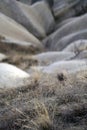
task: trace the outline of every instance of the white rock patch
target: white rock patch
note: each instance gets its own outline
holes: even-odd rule
[[[12,65],[5,63],[0,63],[0,88],[15,88],[28,85],[28,80],[30,76],[28,76],[30,75],[25,72]]]

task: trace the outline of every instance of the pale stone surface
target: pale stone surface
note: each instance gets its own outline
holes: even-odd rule
[[[45,36],[46,38],[46,34],[51,33],[51,32],[54,28],[55,22],[51,11],[47,3],[43,1],[39,2],[36,3],[31,6],[20,2],[19,1],[9,0],[8,1],[4,0],[0,0],[0,12],[1,12],[10,17],[25,27],[27,30],[40,39],[44,38]]]
[[[29,46],[33,45],[31,46],[36,46],[40,48],[41,46],[42,48],[42,45],[38,39],[36,38],[23,27],[19,24],[17,23],[13,20],[1,13],[0,14],[0,41],[3,42],[8,43],[12,43],[24,46]]]
[[[74,57],[75,57],[75,53],[69,52],[55,52],[51,51],[53,52],[46,52],[38,54],[34,56],[31,57],[37,60],[39,65],[48,65],[53,63],[57,61],[68,60]]]
[[[80,40],[76,41],[67,46],[63,51],[66,52],[73,52],[77,54],[83,51],[87,50],[87,40]]]
[[[74,20],[66,24],[60,28],[52,34],[46,38],[43,42],[44,45],[52,50],[54,49],[52,48],[56,48],[56,50],[57,50],[59,46],[54,47],[56,46],[54,45],[59,45],[60,44],[59,41],[63,38],[70,35],[74,35],[74,33],[80,33],[80,32],[85,30],[87,27],[87,23],[86,25],[87,21],[87,14],[86,14],[84,15],[83,15],[74,19]],[[64,40],[66,44],[68,43]],[[81,38],[77,39],[78,40]],[[72,36],[71,37],[72,39]]]
[[[85,39],[86,41],[87,37],[87,30],[85,29],[80,31],[79,31],[75,33],[72,33],[60,39],[55,45],[54,47],[52,44],[53,49],[56,50],[62,50],[72,43],[73,42],[77,41],[78,40],[82,41],[83,40]]]
[[[50,74],[55,74],[55,75],[59,73],[65,72],[69,74],[74,74],[78,72],[87,70],[87,60],[85,59],[81,60],[83,59],[79,60],[81,59],[74,59],[76,60],[62,61],[54,62],[54,63],[47,66],[34,66],[26,70],[29,74],[33,74],[36,73],[40,74],[41,72],[41,74],[45,73]]]
[[[53,17],[50,9],[46,2],[42,1],[43,2],[38,2],[31,6],[27,5],[28,4],[23,4],[23,3],[12,0],[7,0],[9,1],[3,0],[4,1],[0,0],[0,11],[6,15],[17,21],[17,22],[21,24],[30,32],[37,37],[41,39],[47,36],[45,35],[49,33],[54,29],[54,23],[55,25],[54,19]]]
[[[7,88],[5,89],[11,88],[15,88],[24,86],[28,85],[28,82],[30,75],[16,67],[12,65],[5,63],[0,63],[0,89]]]
[[[59,29],[60,28],[70,22],[74,20],[76,17],[72,17],[67,19],[66,19],[60,22],[57,21],[56,24],[55,30]]]
[[[36,3],[32,5],[32,9],[36,12],[37,12],[41,20],[41,27],[42,25],[45,30],[46,34],[48,34],[52,32],[54,30],[55,24],[54,18],[51,11],[49,7],[45,1],[40,1],[42,2],[36,2]],[[38,21],[39,23],[39,20]]]
[[[85,50],[81,52],[73,59],[85,59],[86,61],[87,57],[87,50]]]
[[[20,2],[18,2],[18,4],[19,6],[27,17],[28,24],[26,28],[34,35],[39,38],[43,38],[46,37],[46,32],[44,27],[42,23],[44,22],[42,21],[41,17],[35,9],[34,11],[34,7],[30,6],[27,5]]]
[[[70,17],[78,15],[84,13],[86,13],[87,1],[85,0],[54,0],[53,12],[54,12],[55,17],[57,17],[60,21]]]
[[[0,54],[0,62],[7,59],[7,56],[1,53]]]
[[[28,29],[26,30],[30,30],[28,31],[34,34],[34,35],[40,38],[44,37],[45,35],[45,33],[42,27],[38,25],[38,21],[36,19],[37,15],[38,16],[36,12],[31,9],[28,5],[24,4],[21,3],[21,4],[17,4],[21,2],[18,2],[14,0],[0,0],[0,11],[6,15],[17,21],[17,22],[21,24],[26,28]],[[28,13],[29,10],[29,15]],[[22,5],[24,6],[21,6]]]
[[[82,70],[84,71],[87,67],[87,61],[85,60],[73,60],[69,61],[64,61],[56,62],[46,67],[44,67],[43,72],[48,73],[56,73],[56,74],[60,72],[65,71],[69,73],[75,73]]]

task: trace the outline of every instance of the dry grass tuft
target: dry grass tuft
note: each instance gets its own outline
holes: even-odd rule
[[[14,109],[19,113],[20,117],[18,118],[17,119],[14,124],[15,124],[15,128],[21,128],[23,130],[51,130],[52,128],[52,124],[50,119],[49,116],[47,109],[45,106],[46,105],[40,102],[35,100],[34,104],[34,108],[31,109],[34,109],[34,115],[36,115],[36,117],[32,118],[31,119],[31,115],[28,114],[28,113],[20,111],[19,109]]]

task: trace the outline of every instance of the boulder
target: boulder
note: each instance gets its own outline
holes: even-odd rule
[[[71,17],[73,18],[69,18],[62,21],[60,23],[56,21],[56,23],[55,30],[56,30],[67,24],[75,19],[77,17]]]
[[[56,48],[57,49],[58,49],[57,46],[55,47],[55,45],[58,45],[61,43],[58,43],[61,39],[65,37],[73,34],[76,33],[83,31],[87,28],[87,23],[86,25],[87,21],[87,14],[81,16],[76,18],[70,22],[66,24],[60,28],[58,29],[44,40],[43,43],[45,46],[51,49]],[[66,42],[65,39],[64,42]],[[62,45],[61,46],[62,48]]]
[[[73,52],[77,54],[78,54],[83,51],[87,50],[87,40],[79,40],[77,41],[76,41],[67,46],[63,51],[66,52],[64,51],[69,52]]]
[[[48,66],[38,66],[37,68],[37,66],[29,68],[27,71],[29,74],[33,74],[37,72],[37,73],[41,73],[41,74],[45,73],[50,74],[55,74],[55,75],[60,73],[64,73],[62,72],[69,74],[76,74],[78,72],[83,71],[83,72],[87,70],[87,63],[85,61],[79,60],[73,60],[71,61],[64,61],[56,62]]]
[[[74,57],[75,57],[75,53],[69,52],[55,52],[51,51],[53,52],[47,52],[41,53],[33,56],[31,57],[37,60],[39,65],[43,66],[44,65],[49,65],[55,62],[59,61],[68,60]]]
[[[46,34],[47,34],[51,33],[54,29],[55,27],[55,23],[54,18],[51,11],[49,7],[45,1],[40,1],[42,2],[36,2],[36,3],[32,5],[32,9],[36,12],[37,12],[39,16],[41,19],[41,27],[42,25],[45,30]]]
[[[31,0],[31,4],[35,4],[34,3],[39,1],[43,1],[47,2],[50,6],[51,8],[53,5],[54,1],[52,0]]]
[[[8,1],[4,0],[0,0],[0,12],[1,12],[10,17],[25,27],[27,30],[40,39],[44,38],[45,36],[46,38],[46,34],[51,33],[51,32],[54,28],[55,23],[54,20],[53,16],[51,12],[50,8],[46,2],[42,1],[43,2],[38,2],[34,4],[31,6],[28,5],[20,2],[19,1],[9,0]]]
[[[85,50],[81,52],[77,55],[76,56],[74,59],[85,59],[86,61],[87,57],[87,50]]]
[[[65,61],[61,61],[55,62],[47,66],[33,66],[26,70],[29,74],[34,75],[34,73],[42,74],[46,73],[44,74],[55,74],[55,75],[60,73],[64,73],[62,72],[69,74],[76,74],[78,72],[85,72],[87,69],[87,60],[85,59],[81,60],[83,59],[79,60],[81,59],[75,59],[73,60]]]
[[[30,5],[32,0],[16,0],[22,2],[26,4]]]
[[[31,46],[39,48],[42,48],[42,45],[38,39],[36,38],[23,27],[19,24],[15,22],[15,21],[1,13],[0,14],[0,42],[5,43],[9,43],[21,46],[27,47],[31,47]]]
[[[0,63],[0,89],[4,89],[5,87],[7,89],[12,88],[10,89],[15,88],[16,88],[28,85],[29,81],[29,77],[30,77],[28,73],[27,75],[27,73],[12,65],[5,63]]]
[[[87,1],[85,0],[54,0],[53,12],[55,17],[58,18],[59,21],[61,21],[70,17],[79,15],[85,13],[86,13]]]
[[[46,38],[46,31],[43,25],[43,22],[41,18],[41,14],[40,16],[37,11],[33,9],[35,8],[31,6],[29,6],[20,2],[17,3],[27,17],[29,22],[31,23],[28,23],[28,25],[27,29],[33,34],[40,39],[44,38],[45,36]],[[35,28],[36,30],[36,35],[35,32]],[[32,30],[30,30],[31,28],[32,27]],[[31,27],[29,27],[30,25]]]
[[[82,41],[84,38],[86,41],[87,37],[87,31],[85,28],[84,30],[76,32],[77,33],[72,33],[60,39],[55,45],[54,47],[52,44],[51,48],[53,48],[55,50],[60,51],[58,50],[63,50],[65,48],[73,42],[73,43],[78,40]]]
[[[7,56],[1,53],[0,54],[0,62],[6,60],[7,58]]]
[[[40,25],[39,23],[38,14],[34,11],[33,11],[31,7],[27,5],[20,2],[18,2],[14,0],[7,0],[9,1],[5,0],[0,0],[0,12],[1,12],[10,17],[22,25],[30,31],[28,32],[30,32],[36,36],[36,37],[41,38],[45,37],[46,35],[43,29]]]
[[[85,60],[72,60],[70,61],[64,61],[56,62],[48,66],[43,68],[42,71],[42,72],[47,73],[54,73],[55,74],[60,73],[64,71],[68,73],[77,73],[77,72],[86,70],[87,66],[87,61]]]

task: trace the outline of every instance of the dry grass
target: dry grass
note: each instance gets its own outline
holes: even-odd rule
[[[15,65],[20,68],[25,70],[26,69],[30,67],[28,66],[37,65],[37,60],[33,58],[32,59],[32,55],[37,53],[38,52],[40,51],[34,48],[32,50],[32,46],[31,48],[25,47],[27,48],[18,46],[12,44],[11,46],[11,44],[9,45],[4,43],[0,43],[0,52],[1,52],[7,55],[8,57],[8,59],[2,62],[7,62],[11,64]]]
[[[34,114],[35,115],[37,115],[35,117],[31,119],[32,118],[28,116],[31,116],[27,114],[22,112],[19,110],[17,110],[23,118],[24,119],[20,118],[22,119],[17,119],[15,123],[17,126],[17,128],[20,123],[18,122],[21,121],[22,127],[21,125],[21,129],[25,129],[28,130],[26,129],[39,130],[39,129],[46,130],[51,130],[52,128],[52,124],[50,120],[48,112],[44,104],[40,103],[40,102],[35,100],[34,107],[35,107]]]
[[[75,77],[75,75],[68,76],[67,74],[67,77],[65,81],[61,81],[55,76],[47,75],[49,76],[43,75],[42,74],[40,78],[37,73],[36,77],[35,75],[35,80],[33,79],[30,84],[30,85],[23,88],[11,90],[0,91],[0,100],[1,98],[0,104],[1,108],[0,109],[0,114],[2,121],[2,123],[0,119],[0,125],[2,124],[3,127],[0,126],[0,130],[2,127],[2,130],[6,129],[11,130],[61,130],[86,130],[87,124],[87,84],[86,77],[87,73],[78,73]]]
[[[27,86],[16,89],[0,89],[0,130],[86,130],[87,126],[87,73],[86,71],[77,73],[76,75],[69,75],[65,72],[59,73],[56,75],[52,75],[42,74],[41,72],[34,70],[33,74],[29,80],[29,85]],[[7,48],[3,45],[2,47],[0,43],[0,51],[5,53],[9,58],[7,62],[15,65],[25,70],[26,69],[30,66],[37,64],[37,60],[36,62],[32,57],[33,52],[21,51],[19,51],[11,47],[7,47]]]

